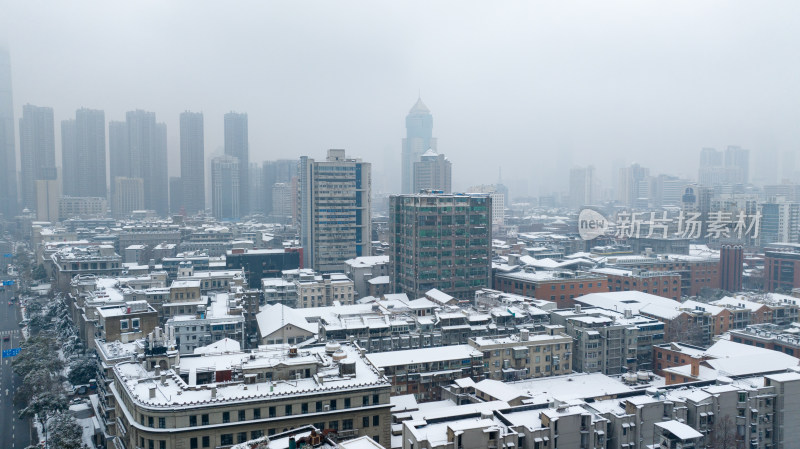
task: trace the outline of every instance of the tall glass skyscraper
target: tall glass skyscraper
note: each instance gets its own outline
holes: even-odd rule
[[[432,137],[433,118],[430,111],[420,98],[418,100],[409,112],[406,118],[406,124],[407,136],[402,141],[402,178],[401,185],[402,193],[413,193],[414,185],[413,171],[414,163],[420,161],[420,157],[429,149],[436,151],[436,139]]]

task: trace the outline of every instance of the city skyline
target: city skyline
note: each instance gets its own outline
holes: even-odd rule
[[[367,22],[324,3],[315,4],[321,14],[310,17],[288,6],[233,6],[226,10],[179,2],[172,6],[72,4],[69,9],[55,5],[44,14],[32,5],[9,3],[0,28],[11,52],[16,117],[25,103],[52,106],[59,122],[81,107],[104,109],[108,120],[122,120],[126,111],[140,108],[155,111],[168,127],[170,176],[177,175],[178,121],[182,110],[202,111],[206,117],[206,144],[209,155],[223,146],[221,115],[232,109],[249,113],[251,158],[253,162],[310,155],[323,158],[326,147],[342,147],[363,158],[375,160],[375,171],[399,181],[392,170],[399,165],[398,142],[404,135],[403,116],[419,92],[436,116],[436,135],[448,144],[440,149],[458,168],[455,191],[476,182],[493,182],[499,166],[510,189],[534,195],[551,193],[568,186],[564,174],[573,166],[595,165],[598,177],[608,182],[613,160],[663,168],[664,172],[684,177],[693,175],[698,147],[737,145],[770,158],[797,153],[800,88],[793,81],[799,64],[787,58],[796,32],[792,22],[800,6],[786,1],[767,9],[751,5],[697,7],[689,1],[660,5],[625,5],[626,15],[619,18],[611,4],[581,3],[574,8],[546,7],[517,3],[460,9],[437,5],[421,18],[413,5],[384,6],[354,3],[383,19]],[[194,18],[181,28],[146,25],[153,14],[168,19],[189,13]],[[447,33],[439,25],[453,12],[451,28]],[[144,25],[148,39],[131,41]],[[63,81],[52,82],[51,68],[56,66]],[[533,164],[541,169],[533,180],[526,168]],[[82,68],[94,64],[99,68],[87,78]],[[209,64],[208,51],[221,55],[218,62]],[[98,13],[106,18],[102,23],[86,21]],[[419,32],[409,33],[405,23],[414,22]],[[104,35],[96,47],[82,44]],[[181,65],[174,62],[175,50],[183,54]],[[491,147],[491,159],[478,157]],[[691,168],[677,161],[692,158]],[[23,19],[36,15],[35,23]]]

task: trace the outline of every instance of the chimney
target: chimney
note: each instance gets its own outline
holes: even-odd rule
[[[217,395],[217,388],[218,387],[215,386],[211,387],[211,397],[212,399],[216,399]]]
[[[629,319],[631,319],[633,315],[631,309],[626,309],[628,308],[624,309],[624,318]]]
[[[690,373],[692,377],[697,378],[699,375],[699,360],[693,359],[692,358],[690,363],[691,367]]]
[[[154,386],[150,386],[148,390],[149,390],[149,398],[154,400],[156,392],[156,387]]]
[[[161,373],[160,376],[160,381],[162,385],[166,385],[166,373]]]
[[[157,377],[161,376],[160,367],[161,366],[156,365],[155,368],[155,376]]]
[[[581,312],[581,305],[579,304],[575,304],[574,309],[575,314],[580,314]]]

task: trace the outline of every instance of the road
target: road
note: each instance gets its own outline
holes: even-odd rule
[[[13,395],[16,387],[21,384],[21,379],[13,373],[11,366],[11,358],[5,358],[0,363],[0,447],[14,449],[28,447],[30,440],[30,421],[17,419],[13,403]],[[16,302],[13,307],[8,305],[8,301],[14,296],[13,288],[5,287],[4,291],[0,293],[0,346],[3,350],[21,346],[21,332],[18,324],[21,320],[20,312]],[[11,341],[3,341],[4,337],[9,336]]]

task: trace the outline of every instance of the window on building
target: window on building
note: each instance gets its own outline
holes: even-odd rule
[[[351,406],[351,399],[349,398],[345,398],[344,401],[344,408],[350,408]]]
[[[245,410],[239,410],[238,413],[238,420],[241,421],[245,421],[246,419],[246,415]]]
[[[302,403],[301,406],[301,413],[303,414],[307,414],[308,412],[308,403]]]
[[[247,441],[247,432],[241,432],[237,433],[237,443],[243,443]]]
[[[379,426],[380,424],[380,416],[378,415],[374,415],[372,421],[372,425],[375,426]]]
[[[194,427],[197,426],[197,415],[190,415],[189,418],[189,425],[190,427]]]
[[[285,415],[288,416],[292,415],[292,406],[291,404],[285,406]]]
[[[270,406],[268,410],[268,416],[269,418],[273,418],[276,417],[276,407],[274,406]]]
[[[165,428],[165,418],[163,417],[159,417],[158,420],[158,428]]]
[[[369,426],[369,418],[370,417],[366,416],[362,418],[362,427],[364,428],[368,428]]]
[[[233,434],[222,434],[220,437],[220,441],[221,445],[225,446],[226,445],[232,445],[233,443]]]
[[[346,419],[342,420],[342,430],[352,430],[353,428],[353,419]]]
[[[201,416],[201,422],[204,426],[209,424],[209,416],[208,414],[204,414],[202,415]]]
[[[198,440],[195,436],[194,438],[190,438],[190,449],[198,449]]]
[[[202,447],[207,448],[205,447],[210,447],[210,437],[208,436],[203,436],[202,439]]]
[[[230,421],[230,412],[226,412],[228,411],[222,413],[222,422],[225,423],[229,423]]]
[[[254,408],[253,411],[253,419],[260,419],[261,417],[261,409],[259,408]]]

